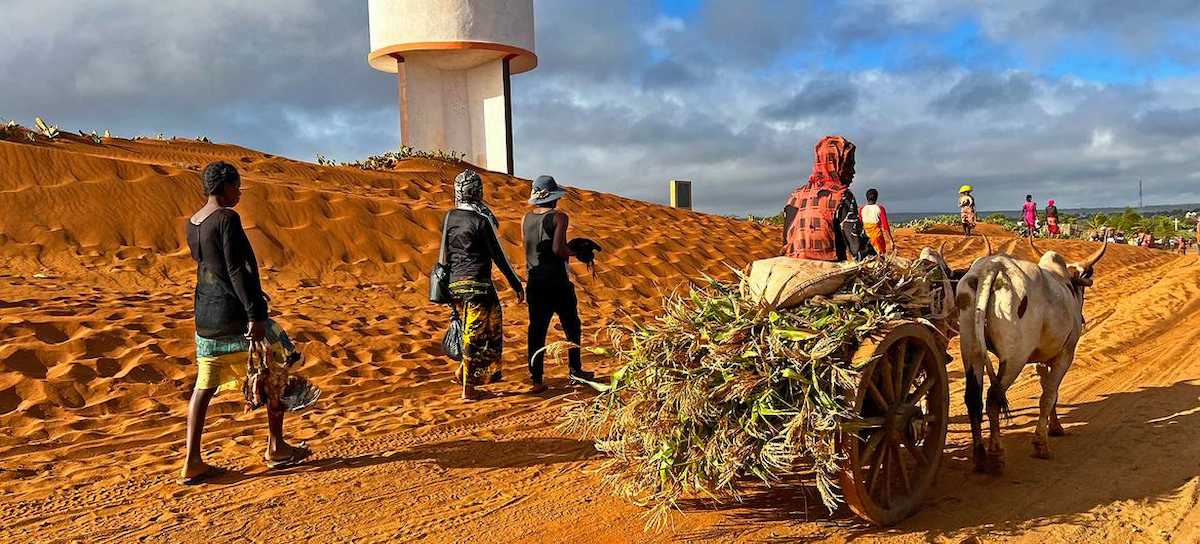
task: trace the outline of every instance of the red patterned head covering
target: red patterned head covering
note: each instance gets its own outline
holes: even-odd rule
[[[816,144],[814,152],[814,167],[807,184],[797,188],[790,196],[787,206],[795,209],[795,216],[787,227],[783,254],[792,257],[828,261],[839,260],[835,230],[839,228],[836,218],[837,211],[848,192],[847,185],[852,181],[855,171],[854,144],[840,136],[826,136]]]
[[[848,184],[852,181],[855,171],[855,144],[841,136],[832,135],[823,138],[815,145],[813,171],[809,180],[810,184],[818,186],[827,186],[836,183],[843,186]]]

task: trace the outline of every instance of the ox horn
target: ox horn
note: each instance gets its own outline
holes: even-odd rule
[[[1039,256],[1045,253],[1042,249],[1035,244],[1033,237],[1028,237],[1027,239],[1030,247],[1035,253],[1035,254]]]
[[[1085,260],[1079,264],[1080,268],[1084,270],[1091,270],[1097,262],[1102,258],[1106,251],[1108,243],[1105,241],[1100,249],[1094,253]]]
[[[947,243],[947,241],[943,240],[939,246],[937,251],[940,257],[941,256],[944,260],[945,254],[945,247]]]
[[[984,241],[985,245],[985,256],[989,256],[994,254],[994,249],[990,240],[986,235],[981,235]]]

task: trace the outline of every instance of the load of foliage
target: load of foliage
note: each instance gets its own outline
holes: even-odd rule
[[[843,501],[836,480],[843,459],[837,445],[842,431],[854,428],[853,400],[861,370],[851,357],[864,339],[879,334],[893,321],[928,317],[933,299],[930,267],[897,259],[875,259],[859,265],[854,276],[835,294],[816,297],[789,309],[773,309],[746,293],[745,282],[723,283],[707,277],[705,284],[664,296],[663,313],[647,323],[629,322],[609,329],[614,355],[623,364],[598,396],[570,407],[563,425],[566,431],[595,440],[596,448],[607,456],[598,470],[617,494],[650,508],[650,525],[660,522],[689,495],[736,499],[752,479],[771,484],[811,470],[821,499],[831,512]]]
[[[386,152],[380,155],[373,155],[363,160],[349,163],[342,163],[342,166],[348,166],[366,170],[394,170],[399,162],[407,159],[418,158],[433,159],[456,163],[463,163],[466,158],[466,154],[448,150],[442,150],[426,151],[413,148],[409,146],[401,146],[400,150]],[[324,165],[334,164],[322,155],[318,155],[318,163]]]
[[[923,217],[915,219],[903,223],[898,227],[910,229],[917,233],[924,233],[930,231],[936,226],[943,224],[955,224],[959,222],[958,216],[943,215],[937,216]]]

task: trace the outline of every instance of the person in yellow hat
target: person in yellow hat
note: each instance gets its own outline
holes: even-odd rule
[[[975,200],[972,194],[973,189],[971,185],[962,185],[959,190],[959,199],[958,203],[960,210],[960,218],[964,236],[971,236],[973,230],[976,225],[976,207]]]

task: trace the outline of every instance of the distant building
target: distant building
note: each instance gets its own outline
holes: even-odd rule
[[[692,182],[683,180],[670,180],[670,206],[674,208],[678,208],[691,210],[693,208],[692,187]]]

